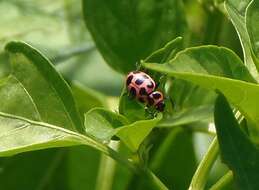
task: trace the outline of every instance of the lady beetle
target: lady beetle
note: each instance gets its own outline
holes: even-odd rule
[[[154,81],[150,76],[143,72],[139,71],[132,71],[134,72],[130,72],[127,76],[126,83],[128,91],[131,97],[135,98],[136,97],[140,102],[145,103],[147,100],[148,95],[152,93],[154,90],[156,86]]]
[[[154,91],[156,87],[156,84],[152,78],[147,74],[143,72],[139,71],[133,71],[133,72],[128,73],[126,81],[127,89],[131,97],[136,98],[140,101],[140,102],[145,103],[149,106],[154,106],[157,110],[162,112],[163,111],[165,106],[164,101],[164,97],[161,91]]]
[[[161,112],[164,111],[165,106],[163,93],[159,91],[155,91],[150,94],[149,95],[147,99],[148,101],[148,105],[150,106],[154,106],[157,110]]]

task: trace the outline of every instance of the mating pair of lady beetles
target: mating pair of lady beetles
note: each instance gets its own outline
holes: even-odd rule
[[[140,102],[145,103],[149,106],[154,106],[157,110],[162,112],[163,111],[165,106],[163,93],[159,91],[154,91],[157,87],[157,86],[153,79],[147,74],[143,72],[139,71],[132,71],[134,72],[130,72],[127,76],[126,83],[128,91],[131,97],[137,98]]]

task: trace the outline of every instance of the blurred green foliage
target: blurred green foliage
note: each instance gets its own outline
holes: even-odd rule
[[[0,25],[0,49],[3,49],[5,43],[11,40],[24,40],[40,50],[50,58],[51,60],[60,57],[66,57],[61,61],[63,62],[57,61],[57,68],[68,80],[75,80],[87,86],[105,93],[109,95],[118,95],[122,87],[122,76],[114,71],[105,64],[101,56],[96,49],[90,35],[86,30],[81,11],[81,3],[75,0],[59,0],[55,1],[43,0],[36,1],[32,0],[11,0],[0,2],[0,10],[1,14]],[[79,53],[79,56],[74,56],[72,55]]]

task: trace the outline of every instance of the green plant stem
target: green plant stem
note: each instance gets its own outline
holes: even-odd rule
[[[168,189],[154,173],[148,169],[144,169],[134,164],[129,160],[118,153],[112,149],[107,146],[106,146],[101,143],[97,142],[93,140],[92,144],[95,143],[96,145],[92,147],[94,147],[102,152],[108,156],[109,156],[118,162],[126,167],[133,172],[138,175],[141,174],[145,174],[143,175],[147,177],[146,178],[154,188],[154,189],[161,190],[168,190]],[[89,139],[82,136],[83,139],[81,139],[83,144],[89,146]]]
[[[147,178],[154,189],[161,190],[169,190],[161,181],[151,170],[147,169],[143,171],[145,172],[144,173],[147,177]]]
[[[189,190],[200,190],[204,189],[207,179],[209,175],[210,170],[213,165],[213,164],[217,157],[218,156],[219,148],[217,137],[214,137],[214,138],[207,152],[204,156],[197,169],[192,179],[191,183],[189,187]]]
[[[110,157],[102,153],[98,174],[96,186],[96,190],[111,190],[114,178],[114,176],[116,168],[116,162]],[[118,142],[113,141],[109,143],[109,147],[110,146],[117,151],[119,146]],[[104,179],[106,180],[103,180]]]
[[[63,49],[54,56],[51,59],[50,57],[51,62],[55,64],[56,66],[59,63],[63,62],[75,56],[77,56],[85,54],[89,52],[90,52],[95,49],[95,48],[94,44],[88,43],[84,43],[86,44],[79,45],[74,47]]]
[[[220,190],[230,184],[233,180],[233,175],[232,171],[230,171],[228,172],[215,183],[209,190]]]
[[[113,159],[106,155],[102,154],[97,178],[96,186],[96,190],[111,190],[112,188],[113,179],[115,171],[115,163],[117,163]]]

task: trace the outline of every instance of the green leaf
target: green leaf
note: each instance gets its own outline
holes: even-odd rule
[[[9,158],[1,158],[0,162],[0,166],[3,170],[0,174],[0,188],[9,189],[46,189],[50,188],[55,189],[73,190],[90,189],[94,189],[95,187],[96,180],[100,157],[100,153],[90,147],[82,146],[77,146],[77,147],[53,149],[49,149],[38,151],[28,152],[16,155]],[[72,83],[71,86],[76,102],[79,103],[79,110],[82,112],[96,106],[100,106],[104,105],[104,99],[102,95],[90,89],[84,88],[76,83]],[[9,178],[17,178],[15,183],[10,182]],[[38,162],[38,166],[36,169],[31,163]],[[24,172],[26,170],[26,176],[22,177]],[[61,171],[64,175],[60,175]],[[29,180],[33,177],[33,181]]]
[[[0,126],[1,130],[0,141],[1,145],[0,152],[0,156],[8,156],[16,154],[23,152],[48,148],[70,146],[84,144],[97,148],[98,147],[102,149],[96,142],[88,137],[72,131],[52,125],[46,123],[29,120],[24,118],[0,112]]]
[[[146,57],[167,42],[184,33],[186,25],[184,15],[182,12],[183,9],[182,2],[177,0],[162,0],[158,2],[154,0],[145,0],[139,1],[135,0],[131,1],[126,1],[114,0],[110,2],[103,0],[83,0],[83,11],[85,22],[99,50],[109,65],[116,70],[120,72],[125,73],[136,69],[136,62]]]
[[[170,83],[170,87],[168,91],[169,95],[172,100],[174,105],[173,108],[176,112],[188,111],[189,109],[191,110],[201,106],[210,106],[214,105],[216,95],[215,94],[215,93],[192,83],[191,82],[180,79],[173,79]]]
[[[164,118],[160,123],[159,126],[167,127],[188,124],[199,121],[203,121],[207,122],[212,119],[213,113],[213,108],[214,102],[216,97],[214,92],[207,89],[201,87],[190,82],[180,79],[174,79],[170,82],[170,86],[168,90],[168,94],[173,102],[173,113]]]
[[[160,112],[154,119],[144,120],[137,121],[133,123],[123,127],[117,128],[117,131],[116,136],[118,136],[133,152],[137,151],[139,146],[152,130],[162,118],[162,114]]]
[[[231,103],[232,103],[258,128],[259,119],[258,102],[259,85],[253,84],[254,80],[249,73],[246,67],[242,63],[240,59],[228,49],[212,46],[191,48],[181,52],[172,60],[167,64],[160,64],[148,63],[144,64],[145,67],[163,73],[192,82],[205,88],[213,90],[218,89],[226,96]]]
[[[54,147],[59,147],[77,145],[83,144],[88,145],[105,152],[107,147],[77,132],[73,131],[77,127],[82,127],[81,123],[72,95],[68,86],[47,60],[38,52],[28,45],[21,42],[12,42],[5,46],[11,61],[11,73],[5,78],[0,81],[0,95],[1,99],[0,116],[1,133],[0,134],[0,156],[7,156],[29,151]]]
[[[232,110],[225,97],[221,93],[217,99],[215,105],[215,123],[217,131],[217,134],[221,152],[222,159],[234,173],[234,178],[238,188],[243,190],[247,189],[251,190],[255,190],[259,189],[259,172],[259,151],[256,147],[250,140],[245,133],[241,130],[239,125],[233,114]]]
[[[161,119],[163,115],[159,114],[154,119],[146,120],[142,120],[129,124],[126,118],[121,115],[115,113],[105,109],[101,108],[94,108],[88,112],[85,116],[85,125],[87,134],[92,136],[101,141],[108,141],[114,136],[119,137],[124,144],[131,150],[134,152],[137,151],[139,146],[142,142],[152,130]]]
[[[233,24],[236,29],[240,39],[242,45],[244,57],[245,64],[252,75],[258,80],[259,78],[258,72],[256,69],[257,67],[257,70],[259,66],[259,62],[253,59],[253,53],[251,43],[249,38],[248,31],[249,29],[246,28],[246,24],[245,13],[248,6],[251,0],[246,0],[242,1],[238,0],[228,0],[225,2],[225,6],[228,14]],[[256,25],[251,26],[256,28]]]
[[[9,42],[5,48],[9,55],[11,64],[11,72],[7,81],[3,83],[0,89],[0,97],[2,96],[1,100],[6,102],[6,107],[0,108],[0,110],[4,112],[21,116],[34,120],[44,121],[44,122],[59,126],[76,131],[83,132],[83,126],[82,124],[70,90],[67,84],[57,72],[48,60],[36,50],[30,46],[22,42]],[[23,103],[23,98],[28,101],[33,112],[29,115],[23,106],[19,113],[15,110],[19,107],[19,104],[10,107],[13,101],[18,102],[15,100],[18,96],[22,99],[20,103]],[[11,94],[13,96],[6,101],[6,93]]]
[[[182,49],[183,44],[182,43],[182,37],[178,37],[173,40],[169,42],[163,47],[157,50],[147,57],[144,61],[145,62],[150,62],[163,63],[173,58],[176,54],[178,52]]]
[[[209,105],[203,105],[183,110],[175,113],[171,116],[166,118],[162,120],[158,123],[158,127],[171,127],[188,124],[201,121],[208,121],[212,120],[213,116],[213,107]]]
[[[128,123],[127,119],[123,116],[110,111],[102,108],[94,108],[85,114],[85,127],[86,133],[93,136],[102,141],[108,141],[116,134],[116,130],[115,129],[122,126],[127,125]]]

